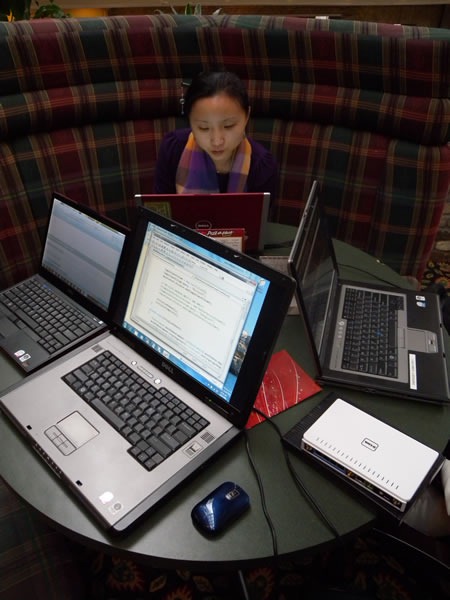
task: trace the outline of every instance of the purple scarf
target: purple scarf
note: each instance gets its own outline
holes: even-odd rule
[[[214,193],[219,192],[216,169],[213,161],[206,152],[200,149],[191,131],[181,157],[178,166],[176,176],[176,189],[177,193]],[[229,175],[227,192],[239,192],[246,191],[246,186],[247,178],[250,166],[252,149],[250,143],[246,136],[236,150]]]

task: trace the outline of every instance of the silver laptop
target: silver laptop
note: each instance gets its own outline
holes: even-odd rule
[[[0,406],[53,469],[93,513],[104,527],[115,532],[125,531],[181,483],[238,436],[246,424],[295,287],[293,279],[194,231],[140,206],[127,260],[123,283],[114,320],[115,328],[31,376],[0,398]]]
[[[79,204],[55,192],[52,199],[48,223],[39,270],[37,274],[5,290],[0,293],[0,347],[22,369],[27,372],[33,371],[91,337],[106,329],[106,322],[111,315],[114,288],[121,263],[128,229],[84,205]]]
[[[449,381],[446,362],[443,333],[444,329],[438,294],[379,285],[344,281],[340,277],[332,243],[320,204],[318,183],[313,183],[288,261],[290,272],[297,280],[296,297],[300,312],[305,322],[317,366],[319,380],[366,391],[436,402],[449,402]]]

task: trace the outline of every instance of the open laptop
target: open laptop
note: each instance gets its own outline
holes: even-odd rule
[[[25,382],[6,392],[0,400],[0,406],[52,468],[94,514],[103,526],[113,532],[124,531],[233,440],[245,427],[295,287],[294,279],[265,266],[258,261],[140,206],[114,322],[116,327],[27,378]]]
[[[145,206],[193,229],[209,229],[240,228],[245,229],[245,243],[244,252],[250,254],[262,254],[264,247],[264,233],[267,220],[270,201],[270,192],[246,192],[242,193],[183,194],[139,194],[134,197]]]
[[[123,255],[128,229],[88,207],[55,193],[52,198],[48,223],[38,274],[0,292],[0,346],[25,372],[31,372],[94,335],[105,329],[114,296],[113,292]]]
[[[449,383],[445,355],[442,318],[438,294],[373,284],[344,281],[340,279],[337,262],[320,203],[318,183],[314,182],[303,213],[288,261],[290,272],[297,281],[296,296],[300,313],[304,319],[317,366],[319,380],[367,391],[437,402],[449,402]]]

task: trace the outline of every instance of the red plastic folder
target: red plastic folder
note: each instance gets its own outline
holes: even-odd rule
[[[272,356],[265,374],[255,402],[255,407],[270,417],[275,415],[314,395],[322,389],[296,362],[287,351],[282,350]],[[263,421],[264,417],[252,411],[245,427],[249,429]]]

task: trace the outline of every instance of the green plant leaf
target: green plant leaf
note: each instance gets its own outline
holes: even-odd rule
[[[54,3],[54,0],[50,0],[49,3],[44,4],[40,5],[38,0],[35,0],[35,3],[38,7],[34,14],[33,18],[37,19],[42,18],[64,18],[69,16],[61,7]]]

